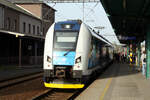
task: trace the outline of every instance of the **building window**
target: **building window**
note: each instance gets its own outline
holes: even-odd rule
[[[47,20],[49,20],[49,15],[47,15]]]
[[[10,18],[7,18],[6,23],[6,29],[8,29],[9,31],[10,27]]]
[[[35,25],[33,25],[33,34],[35,34]]]
[[[27,23],[23,22],[23,33],[27,32],[26,31],[26,24]]]
[[[12,30],[17,31],[17,20],[15,18],[13,25],[14,23],[13,28],[14,29]]]
[[[31,33],[31,24],[28,25],[29,33]]]
[[[43,26],[43,34],[45,34],[45,28]]]
[[[4,28],[4,8],[0,6],[0,28]]]
[[[40,34],[39,30],[39,26],[37,26],[37,34],[39,35]]]

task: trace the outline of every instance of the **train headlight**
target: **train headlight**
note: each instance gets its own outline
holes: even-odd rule
[[[50,64],[51,63],[52,59],[48,56],[47,55],[47,60]]]
[[[81,63],[81,56],[77,58],[75,62],[77,65],[77,63]]]
[[[65,25],[66,30],[67,29],[70,29],[71,27],[71,25]]]

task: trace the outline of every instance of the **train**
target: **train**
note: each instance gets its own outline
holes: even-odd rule
[[[54,23],[49,29],[47,33],[45,38],[44,53],[44,63],[43,67],[44,73],[44,83],[45,87],[52,88],[77,89],[83,88],[88,80],[96,73],[101,70],[113,60],[113,47],[111,43],[106,39],[93,30],[93,29],[81,21],[79,20],[68,20],[66,21],[62,21]]]

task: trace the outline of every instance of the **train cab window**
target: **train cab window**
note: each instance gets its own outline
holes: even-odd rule
[[[75,49],[77,39],[78,33],[79,32],[55,32],[54,43],[54,48],[57,49]]]
[[[76,37],[57,37],[56,41],[57,39],[57,42],[76,42]]]

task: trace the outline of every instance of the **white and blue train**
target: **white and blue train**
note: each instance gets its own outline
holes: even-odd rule
[[[88,79],[96,72],[100,70],[106,66],[113,58],[113,50],[111,46],[111,43],[101,36],[99,35],[95,32],[89,27],[85,24],[78,20],[75,20],[71,21],[64,21],[55,23],[51,26],[46,35],[45,41],[44,56],[44,83],[45,87],[56,88],[83,88],[87,80]]]

